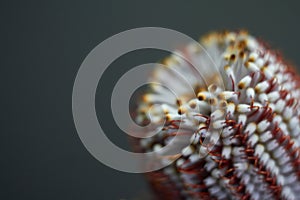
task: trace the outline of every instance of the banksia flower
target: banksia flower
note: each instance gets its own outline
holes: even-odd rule
[[[255,38],[244,31],[232,32],[212,33],[203,38],[202,43],[207,52],[216,65],[220,75],[214,73],[206,53],[193,44],[189,44],[186,48],[177,51],[182,55],[192,60],[201,67],[198,75],[190,63],[173,54],[162,62],[166,67],[159,67],[154,70],[150,80],[161,84],[152,84],[138,104],[136,119],[138,123],[145,125],[151,121],[151,125],[143,135],[146,136],[154,131],[159,131],[154,137],[140,139],[138,146],[144,152],[156,151],[170,144],[181,148],[179,152],[162,156],[161,163],[165,160],[175,160],[172,164],[158,171],[147,173],[148,179],[154,191],[159,199],[250,199],[256,200],[269,199],[299,199],[300,189],[300,129],[299,116],[300,83],[299,78],[290,64],[284,61],[279,53],[270,49],[265,43]],[[220,76],[224,87],[220,87]],[[151,119],[147,113],[148,109],[151,113]],[[176,135],[176,141],[171,142]]]

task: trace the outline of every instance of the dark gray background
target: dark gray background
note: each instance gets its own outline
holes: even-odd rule
[[[131,28],[147,26],[154,26],[170,28],[186,34],[196,39],[201,35],[213,30],[245,28],[252,33],[265,39],[274,47],[283,51],[285,56],[300,67],[300,30],[299,26],[300,14],[297,1],[281,1],[277,0],[267,1],[163,1],[109,1],[105,2],[95,1],[23,1],[0,1],[1,39],[1,85],[1,91],[0,186],[0,199],[88,199],[141,199],[148,193],[142,175],[122,173],[106,167],[93,158],[83,146],[78,137],[72,119],[71,102],[72,86],[77,71],[85,56],[99,43],[112,35]],[[100,83],[97,95],[97,108],[99,120],[113,142],[128,149],[125,135],[116,128],[109,109],[111,88],[118,78],[129,69],[138,64],[157,61],[166,55],[164,51],[146,50],[131,53],[120,58],[108,69]]]

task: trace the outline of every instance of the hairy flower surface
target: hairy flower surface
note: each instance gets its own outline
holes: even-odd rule
[[[243,31],[233,32],[212,33],[203,38],[202,43],[207,52],[217,67],[219,74],[215,74],[212,69],[211,62],[206,53],[196,45],[192,44],[177,52],[200,65],[199,73],[185,60],[173,54],[162,62],[167,66],[155,69],[149,80],[162,84],[152,84],[150,90],[145,93],[137,109],[136,121],[141,124],[146,124],[151,121],[149,131],[141,134],[146,136],[154,131],[159,131],[155,136],[141,139],[138,147],[144,152],[156,151],[169,144],[182,146],[179,152],[162,156],[162,162],[166,159],[177,159],[174,163],[158,171],[148,173],[147,177],[159,199],[250,199],[256,200],[273,199],[299,199],[300,189],[300,129],[299,118],[300,80],[291,66],[285,62],[279,53],[269,49],[266,44]],[[221,77],[223,88],[220,86],[218,77]],[[150,108],[151,120],[147,113]],[[171,142],[176,135],[176,141]],[[157,106],[151,109],[153,105]]]

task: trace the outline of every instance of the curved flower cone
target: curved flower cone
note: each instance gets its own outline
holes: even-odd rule
[[[300,103],[300,80],[292,66],[283,60],[279,53],[270,49],[266,44],[244,31],[232,32],[212,33],[204,37],[201,43],[217,67],[219,74],[215,74],[212,69],[206,53],[192,44],[177,52],[199,64],[201,68],[196,70],[186,61],[173,54],[162,63],[167,66],[156,68],[149,79],[162,85],[153,84],[138,104],[136,121],[141,124],[146,124],[151,121],[151,127],[148,132],[141,134],[146,135],[158,129],[158,134],[152,137],[140,139],[138,145],[142,152],[156,151],[171,144],[175,147],[184,144],[180,151],[163,157],[162,162],[166,159],[174,159],[174,163],[158,171],[147,173],[147,177],[158,199],[239,199],[243,200],[300,199],[300,152],[299,148],[300,140]],[[151,108],[151,120],[146,111],[153,105],[158,105],[164,112],[158,112]],[[215,83],[219,76],[222,80],[223,88]],[[177,139],[171,143],[175,135]],[[165,122],[162,127],[160,122]]]

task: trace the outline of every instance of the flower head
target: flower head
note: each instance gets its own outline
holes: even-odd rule
[[[296,199],[300,189],[300,152],[299,148],[300,140],[300,109],[299,105],[300,93],[300,81],[292,67],[276,52],[271,50],[262,42],[250,35],[245,31],[232,32],[212,33],[203,38],[202,43],[217,67],[219,73],[215,74],[206,53],[192,44],[177,52],[199,64],[198,73],[190,63],[173,54],[162,62],[167,66],[155,69],[149,80],[160,84],[152,84],[150,91],[144,94],[137,111],[136,121],[141,124],[146,124],[150,119],[151,127],[146,135],[154,130],[158,130],[158,134],[153,137],[141,139],[139,145],[143,152],[156,151],[170,144],[181,148],[179,153],[164,155],[161,159],[177,159],[173,164],[161,170],[149,173],[148,178],[158,196],[165,199]],[[146,111],[154,105],[160,105],[155,109],[151,109],[151,120]],[[161,121],[166,123],[161,127]],[[172,140],[176,135],[176,141]],[[222,81],[220,86],[220,76]]]

